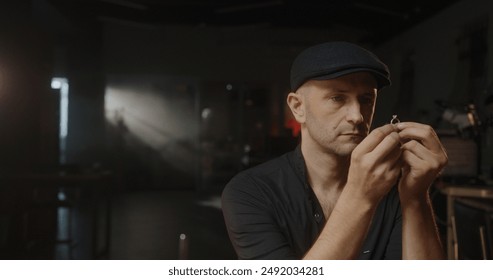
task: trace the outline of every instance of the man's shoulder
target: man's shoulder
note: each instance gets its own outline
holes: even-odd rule
[[[248,177],[256,179],[267,179],[272,177],[279,173],[290,172],[292,169],[292,163],[290,159],[292,152],[289,152],[282,155],[259,164],[242,171],[234,177]]]
[[[289,152],[277,157],[269,160],[265,162],[240,172],[232,178],[226,186],[226,189],[240,189],[244,191],[253,188],[280,188],[284,181],[291,180],[293,175],[295,177],[293,165],[291,158],[293,152]]]

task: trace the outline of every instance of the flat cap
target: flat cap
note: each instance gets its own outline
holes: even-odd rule
[[[292,64],[290,81],[291,85],[291,91],[295,91],[308,80],[324,80],[336,78],[345,75],[356,72],[365,71],[372,73],[376,78],[378,89],[380,89],[391,84],[389,69],[378,57],[371,52],[361,47],[351,43],[345,42],[329,42],[310,47],[301,52],[295,59]]]

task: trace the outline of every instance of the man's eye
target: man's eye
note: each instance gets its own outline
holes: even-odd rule
[[[333,96],[329,99],[332,99],[330,100],[336,102],[340,102],[344,101],[344,97],[342,96]]]

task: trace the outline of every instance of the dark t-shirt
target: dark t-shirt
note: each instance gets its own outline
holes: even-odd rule
[[[233,178],[224,189],[222,196],[223,213],[230,238],[237,254],[240,259],[301,259],[311,247],[324,227],[325,221],[322,209],[312,189],[306,179],[304,160],[299,145],[295,150],[270,161],[242,172]],[[402,226],[400,205],[398,193],[395,187],[381,201],[373,217],[370,229],[360,252],[359,259],[402,259],[401,238]]]

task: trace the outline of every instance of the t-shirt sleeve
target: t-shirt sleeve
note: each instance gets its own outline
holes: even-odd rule
[[[239,259],[296,259],[296,256],[279,227],[275,219],[276,215],[272,200],[270,200],[266,190],[262,188],[261,184],[255,181],[247,175],[243,174],[237,176],[230,181],[225,188],[222,194],[222,209],[226,225],[230,239]]]

